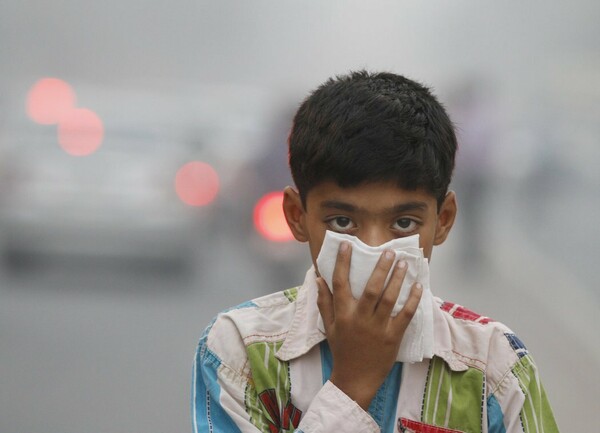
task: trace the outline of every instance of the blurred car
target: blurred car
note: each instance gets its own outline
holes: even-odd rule
[[[57,143],[55,127],[34,126],[3,134],[0,144],[0,245],[9,264],[29,259],[93,257],[157,261],[187,266],[194,244],[196,229],[201,215],[181,202],[177,197],[174,186],[175,174],[189,152],[184,144],[159,140],[157,137],[129,131],[107,133],[103,145],[93,154],[83,157],[73,157],[62,150]]]

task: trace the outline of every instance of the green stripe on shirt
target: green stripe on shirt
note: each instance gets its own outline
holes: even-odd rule
[[[511,371],[517,377],[519,384],[525,396],[525,401],[521,410],[521,419],[525,433],[558,433],[558,428],[555,422],[554,417],[543,387],[539,379],[537,368],[529,354],[520,358]]]

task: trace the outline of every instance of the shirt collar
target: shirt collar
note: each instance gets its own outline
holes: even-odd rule
[[[317,344],[326,339],[325,333],[320,330],[318,326],[319,314],[317,303],[317,292],[316,273],[314,265],[307,271],[303,285],[298,290],[295,313],[286,337],[280,348],[275,354],[277,358],[283,361],[288,361],[301,356],[305,354]]]
[[[317,304],[317,296],[318,290],[316,280],[316,272],[313,266],[307,271],[304,282],[298,289],[295,313],[286,337],[284,341],[275,355],[280,361],[290,361],[307,353],[316,345],[326,339],[325,333],[319,329],[320,315]],[[452,341],[450,328],[446,318],[440,308],[442,301],[438,298],[434,298],[433,307],[434,331],[434,355],[443,359],[453,371],[465,371],[468,367],[452,349]]]

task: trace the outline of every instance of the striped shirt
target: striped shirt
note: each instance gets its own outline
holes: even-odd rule
[[[452,303],[434,299],[434,356],[419,363],[396,363],[366,411],[328,380],[332,370],[332,358],[325,335],[318,329],[317,289],[314,270],[310,269],[302,286],[261,297],[219,314],[207,328],[200,339],[194,365],[192,391],[192,420],[194,433],[206,432],[225,433],[331,432],[514,433],[552,433],[558,431],[533,359],[519,338],[504,325]]]

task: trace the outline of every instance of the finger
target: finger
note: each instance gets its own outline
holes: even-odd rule
[[[364,291],[360,299],[359,298],[358,309],[363,313],[372,313],[375,309],[384,288],[386,278],[387,278],[395,257],[395,252],[386,249],[381,255],[367,283]]]
[[[333,296],[322,277],[318,277],[316,281],[318,286],[318,293],[317,304],[325,326],[326,332],[334,321]]]
[[[404,260],[400,260],[395,265],[391,276],[384,290],[376,307],[376,315],[382,319],[386,319],[389,318],[398,299],[407,270],[408,266],[407,262]]]
[[[399,333],[403,333],[414,316],[417,310],[422,295],[423,289],[422,285],[420,283],[416,283],[412,286],[407,300],[397,316],[392,319],[392,323],[395,328],[395,332]]]
[[[337,308],[343,305],[348,301],[352,299],[352,295],[349,282],[349,275],[352,249],[350,243],[344,241],[340,243],[332,278],[333,307]]]

